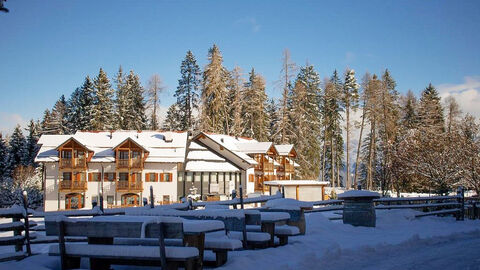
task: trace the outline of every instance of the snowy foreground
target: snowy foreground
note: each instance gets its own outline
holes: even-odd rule
[[[451,217],[426,217],[419,219],[414,219],[414,210],[391,210],[387,211],[377,211],[377,228],[354,227],[349,225],[344,225],[339,221],[330,221],[325,214],[319,213],[306,214],[307,232],[305,236],[290,237],[288,246],[258,250],[250,250],[234,252],[230,252],[227,264],[217,269],[236,269],[240,270],[251,269],[404,269],[438,269],[447,267],[449,269],[480,269],[480,221],[457,221]],[[16,262],[0,263],[0,269],[13,269],[17,270],[30,269],[59,269],[59,258],[41,254]],[[112,266],[116,269],[160,269],[155,267]],[[48,245],[38,245],[33,247],[34,252],[46,252]],[[88,261],[82,258],[82,267],[88,269]]]

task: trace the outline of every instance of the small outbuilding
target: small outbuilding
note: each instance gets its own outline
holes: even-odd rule
[[[325,196],[325,186],[329,185],[329,182],[324,181],[310,180],[278,180],[274,181],[268,181],[264,182],[264,185],[268,186],[270,194],[274,194],[278,191],[282,191],[283,188],[285,192],[285,198],[289,198],[304,201],[313,201],[324,200]]]

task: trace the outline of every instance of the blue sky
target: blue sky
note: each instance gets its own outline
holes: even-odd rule
[[[480,1],[145,1],[71,1],[59,0],[39,1],[11,0],[5,3],[11,13],[0,13],[0,131],[7,132],[17,123],[23,123],[31,118],[40,118],[46,108],[50,108],[62,93],[68,97],[87,75],[95,76],[102,66],[112,79],[121,64],[125,70],[132,69],[139,74],[144,85],[152,74],[159,73],[167,87],[161,102],[165,108],[174,101],[173,96],[179,77],[179,66],[187,50],[192,50],[201,67],[205,66],[208,48],[215,42],[223,53],[225,66],[230,69],[239,64],[246,74],[253,66],[267,80],[267,93],[274,98],[280,95],[274,83],[279,77],[282,51],[289,47],[293,59],[298,65],[313,64],[322,77],[330,76],[335,68],[342,72],[348,67],[355,69],[359,78],[367,71],[378,73],[389,67],[398,84],[398,90],[403,93],[410,89],[418,93],[430,82],[438,86],[443,95],[455,95],[466,102],[466,112],[480,107],[480,49]]]

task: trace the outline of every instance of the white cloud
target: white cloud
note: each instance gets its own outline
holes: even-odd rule
[[[261,27],[261,25],[257,23],[256,19],[252,17],[246,17],[241,19],[240,19],[235,22],[236,24],[241,25],[249,25],[251,28],[252,32],[256,33],[260,31]]]
[[[4,135],[11,134],[18,123],[21,127],[26,127],[28,123],[28,121],[22,118],[22,116],[18,114],[13,114],[5,112],[0,112],[0,132]]]
[[[480,76],[468,76],[464,78],[464,82],[460,84],[444,84],[437,86],[440,96],[444,99],[450,96],[454,97],[459,104],[461,109],[464,113],[468,113],[478,118],[480,117]]]

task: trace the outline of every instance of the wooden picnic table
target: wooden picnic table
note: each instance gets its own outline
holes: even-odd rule
[[[220,231],[225,229],[223,221],[213,220],[190,220],[182,218],[183,223],[183,227],[184,241],[185,245],[191,247],[196,247],[199,251],[200,261],[203,262],[204,249],[205,243],[205,233]],[[98,221],[119,222],[134,222],[143,223],[156,218],[155,216],[97,216],[92,218],[91,217],[92,222]],[[105,238],[103,239],[96,239],[92,244],[113,244],[113,238]],[[140,238],[140,231],[139,236]],[[90,244],[90,238],[89,241]]]
[[[261,231],[269,233],[271,237],[269,245],[274,247],[274,245],[275,223],[280,222],[285,222],[289,220],[290,218],[290,214],[283,212],[260,212],[261,222]]]

